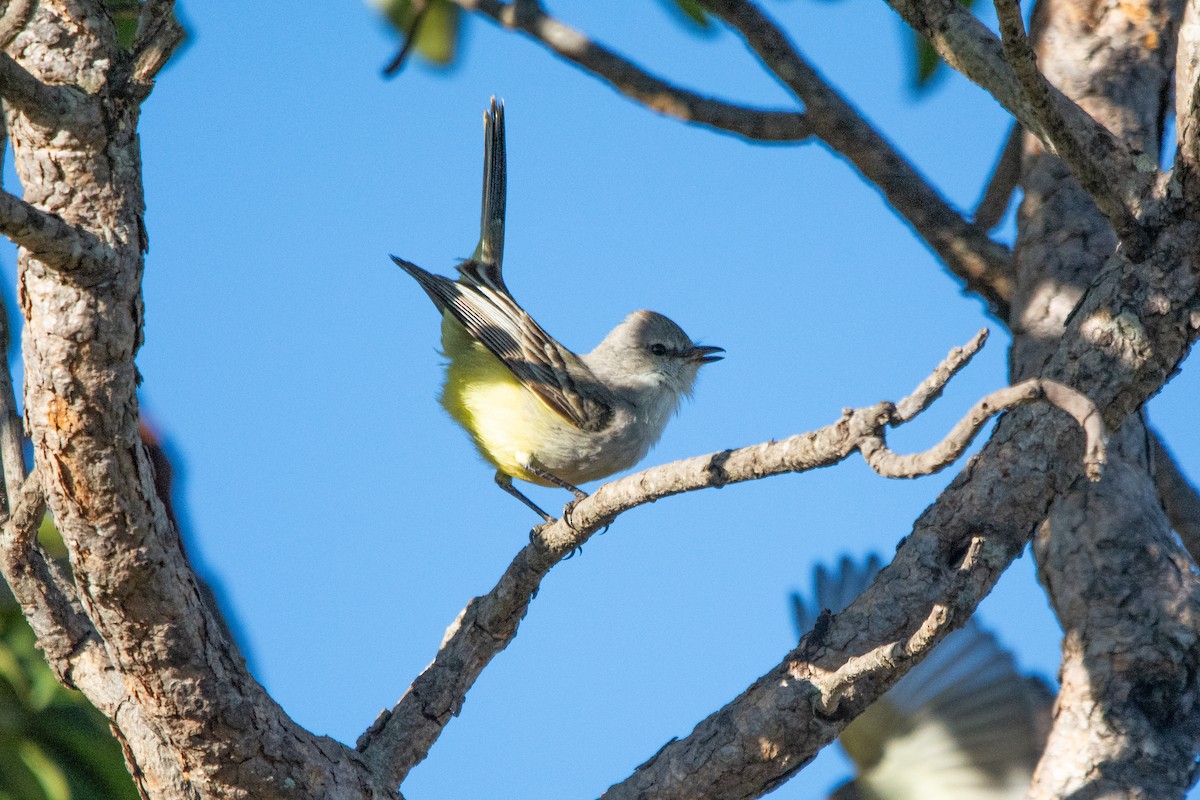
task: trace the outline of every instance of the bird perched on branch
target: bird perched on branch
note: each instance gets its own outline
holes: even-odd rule
[[[513,486],[512,479],[570,490],[579,499],[587,496],[577,485],[602,478],[636,465],[656,442],[684,396],[691,394],[700,366],[721,359],[722,348],[696,344],[679,326],[661,314],[644,310],[632,312],[590,353],[577,355],[547,334],[513,298],[502,278],[506,181],[504,108],[493,99],[485,118],[484,181],[480,240],[472,257],[458,265],[456,280],[431,273],[395,255],[391,258],[421,285],[442,315],[442,349],[448,363],[440,403],[471,436],[480,454],[496,468],[496,483],[549,521],[554,519]]]
[[[857,769],[857,776],[836,789],[829,800],[1021,800],[1025,797],[1049,730],[1053,694],[1043,681],[1018,672],[1011,654],[972,618],[960,629],[948,634],[923,661],[915,666],[884,695],[846,727],[839,740]],[[801,635],[811,630],[821,609],[840,612],[868,587],[882,563],[874,555],[861,567],[843,556],[835,573],[818,566],[815,572],[815,604],[811,609],[797,594],[792,595],[794,619]]]

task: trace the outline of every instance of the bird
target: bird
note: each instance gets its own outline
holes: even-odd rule
[[[963,627],[947,635],[930,654],[852,722],[838,739],[858,771],[853,779],[836,788],[829,800],[1021,800],[1025,797],[1050,728],[1054,694],[1042,679],[1021,674],[1012,656],[993,635],[971,617]],[[801,635],[812,628],[821,609],[840,612],[868,587],[882,563],[873,555],[861,566],[843,556],[835,573],[820,565],[815,570],[815,605],[811,608],[799,594],[792,594],[793,618]]]
[[[441,344],[447,367],[439,401],[452,418],[467,431],[480,455],[495,468],[495,483],[550,523],[555,520],[513,485],[513,479],[571,491],[575,497],[565,510],[588,494],[577,487],[632,467],[650,451],[684,398],[691,395],[700,366],[722,359],[723,348],[695,343],[675,322],[656,312],[641,309],[630,314],[589,353],[576,354],[548,334],[514,299],[502,276],[506,194],[506,173],[504,105],[493,99],[484,116],[485,148],[480,240],[472,256],[457,265],[457,279],[435,274],[393,254],[390,258],[421,286],[442,316]]]

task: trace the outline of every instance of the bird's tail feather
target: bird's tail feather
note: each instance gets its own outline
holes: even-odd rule
[[[484,113],[485,133],[485,148],[480,239],[472,259],[483,263],[494,264],[498,273],[503,257],[506,199],[506,163],[504,105],[493,97],[489,109]]]

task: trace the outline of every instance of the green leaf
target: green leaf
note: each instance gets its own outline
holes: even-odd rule
[[[404,42],[413,34],[412,29],[419,9],[425,9],[416,33],[415,49],[423,58],[435,64],[443,66],[450,64],[457,54],[460,27],[462,23],[461,10],[448,0],[426,0],[417,4],[411,0],[367,0],[382,13]]]
[[[64,559],[67,555],[67,549],[57,528],[50,514],[46,512],[39,526],[37,534],[39,541],[51,556],[57,559]]]
[[[944,63],[928,39],[916,31],[912,31],[912,39],[914,48],[915,78],[914,82],[917,89],[922,89],[927,87],[940,68]]]
[[[44,754],[38,746],[32,742],[26,741],[20,745],[20,757],[41,786],[47,800],[71,800],[71,791],[65,776],[60,768]]]
[[[715,32],[716,28],[708,12],[697,0],[662,0],[669,10],[684,21],[686,27],[697,33],[710,34]]]
[[[125,767],[120,745],[112,736],[108,722],[79,692],[61,687],[36,646],[35,638],[14,600],[0,603],[0,800],[138,800],[138,793]]]
[[[439,65],[447,65],[452,62],[456,54],[461,18],[461,9],[446,0],[429,0],[429,5],[417,32],[416,48],[419,53],[428,60]]]
[[[121,48],[127,50],[132,46],[136,33],[140,7],[138,0],[104,0],[104,5],[112,20],[116,29],[118,43]]]

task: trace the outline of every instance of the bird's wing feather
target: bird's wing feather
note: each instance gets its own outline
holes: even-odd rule
[[[409,262],[392,255],[393,260],[417,281],[441,310],[450,314],[550,408],[581,430],[596,431],[606,426],[612,415],[610,394],[581,360],[547,334],[513,299],[502,282],[497,265],[468,261],[458,266],[463,278],[457,282],[428,272]]]
[[[948,635],[929,655],[842,733],[842,743],[856,758],[860,772],[856,782],[871,788],[870,796],[927,800],[992,800],[1023,797],[1048,729],[1051,695],[1043,683],[1019,673],[1012,656],[992,635],[971,618],[963,628]],[[868,586],[881,565],[876,556],[861,567],[844,557],[834,572],[817,568],[815,608],[840,611]],[[805,632],[815,620],[815,614],[794,598],[798,624]]]

